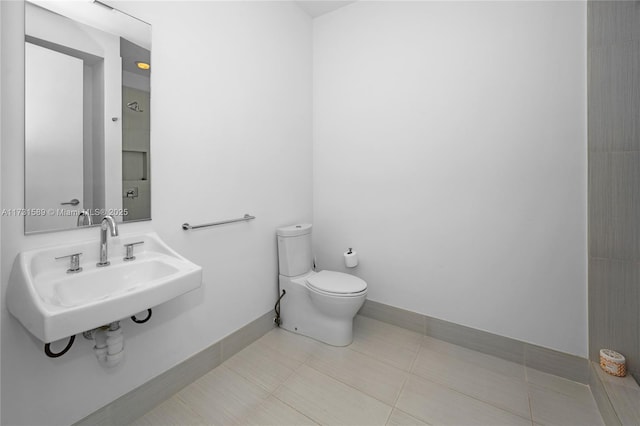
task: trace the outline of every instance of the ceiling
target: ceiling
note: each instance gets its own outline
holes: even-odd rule
[[[342,0],[337,1],[333,0],[297,0],[294,2],[310,16],[310,17],[315,18],[330,12],[347,5],[355,2],[355,0],[351,1]]]

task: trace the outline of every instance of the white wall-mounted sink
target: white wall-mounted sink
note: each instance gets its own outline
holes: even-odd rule
[[[126,318],[163,303],[199,287],[202,282],[202,268],[189,261],[171,249],[154,232],[108,240],[110,266],[97,267],[99,252],[99,240],[81,243],[31,250],[20,253],[14,263],[6,295],[8,309],[30,332],[42,341],[47,343]],[[54,259],[58,257],[82,252],[80,266],[84,269],[77,273],[67,273],[69,259]],[[124,262],[125,251],[124,244],[144,241],[135,248],[135,260]]]

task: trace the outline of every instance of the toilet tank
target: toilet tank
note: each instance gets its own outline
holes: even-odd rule
[[[279,263],[279,274],[290,277],[304,274],[312,270],[311,224],[299,224],[277,228],[278,255]]]

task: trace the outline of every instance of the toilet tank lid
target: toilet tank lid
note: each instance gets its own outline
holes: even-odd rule
[[[297,225],[292,225],[284,227],[277,228],[277,235],[279,236],[290,237],[308,234],[311,233],[312,224],[295,224]]]
[[[359,293],[367,289],[367,285],[365,281],[358,277],[349,274],[332,271],[323,270],[315,274],[313,274],[306,279],[308,285],[311,287],[321,291],[337,294],[348,294]]]

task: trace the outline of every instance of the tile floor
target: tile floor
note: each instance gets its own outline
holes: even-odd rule
[[[589,387],[497,358],[470,350],[359,315],[355,320],[354,342],[347,348],[335,348],[280,329],[273,330],[136,421],[134,425],[314,425],[530,425],[604,425]]]

